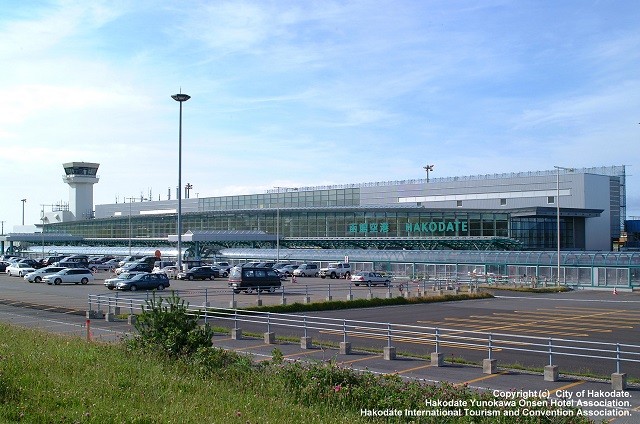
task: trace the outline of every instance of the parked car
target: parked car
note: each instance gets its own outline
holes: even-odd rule
[[[232,268],[228,279],[228,286],[232,288],[235,294],[241,291],[248,293],[265,291],[273,292],[279,287],[281,287],[281,281],[277,272],[270,268],[244,267],[237,267]]]
[[[0,261],[0,272],[6,272],[6,268],[10,265],[10,263],[5,261]]]
[[[43,266],[49,266],[54,264],[55,263],[60,261],[66,257],[67,256],[61,255],[56,255],[52,256],[49,256],[45,257],[42,261]]]
[[[178,274],[178,270],[177,266],[173,265],[169,266],[166,266],[162,268],[158,268],[154,267],[152,273],[161,273],[167,275],[168,278],[172,279],[176,279]]]
[[[220,270],[220,275],[223,277],[227,277],[232,267],[228,262],[216,262],[212,265],[216,267]]]
[[[319,272],[320,270],[317,264],[301,264],[300,266],[293,271],[293,275],[303,277],[310,276],[317,277],[319,276]]]
[[[351,277],[351,281],[357,286],[361,284],[369,286],[375,285],[376,286],[380,284],[387,286],[391,283],[390,279],[377,272],[364,271],[360,271],[355,274]]]
[[[104,284],[106,288],[110,290],[114,290],[119,282],[125,281],[132,278],[137,275],[144,274],[144,272],[136,271],[131,272],[123,272],[117,277],[105,279]]]
[[[209,266],[200,266],[198,267],[194,267],[185,272],[178,273],[177,278],[181,280],[204,280],[208,279],[212,280],[220,277],[219,269]]]
[[[120,267],[115,269],[115,275],[119,275],[123,272],[138,271],[147,272],[151,272],[154,266],[147,263],[141,262],[133,262]]]
[[[52,266],[48,266],[43,268],[38,269],[23,276],[23,278],[30,283],[38,283],[42,282],[44,277],[50,275],[54,274],[66,268],[62,267]]]
[[[72,268],[78,268],[82,267],[88,269],[89,265],[88,257],[84,255],[76,255],[67,257],[53,264],[54,266],[58,266]]]
[[[276,263],[274,262],[260,262],[254,266],[257,267],[262,267],[269,268],[273,268]]]
[[[87,268],[66,268],[54,274],[43,277],[43,281],[50,285],[54,284],[59,285],[63,283],[84,284],[88,284],[89,281],[93,281],[94,279],[93,273]]]
[[[9,276],[17,276],[22,277],[28,273],[36,271],[34,270],[36,269],[32,267],[25,263],[17,262],[18,263],[13,263],[6,267],[5,273]]]
[[[21,263],[26,264],[31,267],[35,269],[38,269],[42,267],[42,266],[41,262],[34,259],[28,258],[23,258],[25,259],[21,259],[18,263]]]
[[[133,262],[144,257],[143,255],[129,255],[119,261],[119,267],[121,267],[125,264],[129,262]]]
[[[111,271],[118,267],[119,260],[117,259],[110,259],[104,262],[97,262],[89,263],[89,267],[92,271],[103,270]]]
[[[293,275],[293,271],[298,268],[298,265],[287,264],[276,269],[276,271],[281,274],[286,276],[290,276]]]
[[[176,261],[170,260],[155,260],[152,272],[171,266],[176,266]]]
[[[102,260],[102,257],[97,259],[89,260],[88,268],[95,272],[95,271],[100,270],[110,270],[115,269],[118,265],[119,260],[115,259],[110,259]]]
[[[132,278],[121,281],[116,284],[116,290],[125,290],[136,291],[140,289],[145,290],[152,290],[150,289],[161,290],[170,286],[170,282],[167,276],[161,273],[146,273],[133,276]]]

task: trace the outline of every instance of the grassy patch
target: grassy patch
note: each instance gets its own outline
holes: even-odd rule
[[[261,377],[247,358],[215,349],[198,354],[187,362],[180,360],[168,360],[161,357],[130,350],[121,345],[88,344],[82,340],[15,328],[0,323],[0,422],[53,423],[257,423],[324,423],[328,422],[349,423],[367,422],[355,411],[344,411],[337,415],[334,410],[322,404],[302,405],[289,397],[265,377]],[[210,371],[218,366],[216,373]]]
[[[406,417],[362,417],[360,410],[457,410],[457,407],[425,407],[425,401],[450,401],[493,400],[493,395],[446,384],[435,385],[403,380],[400,376],[362,373],[338,367],[332,362],[303,363],[299,362],[284,362],[282,354],[274,351],[273,360],[255,364],[249,357],[211,347],[203,348],[184,356],[171,359],[170,355],[153,355],[147,346],[143,349],[134,349],[131,343],[116,345],[91,344],[77,338],[70,338],[15,328],[0,323],[0,422],[123,423],[354,423],[377,422],[395,423],[408,422],[437,423],[511,423],[511,417],[486,417],[470,416],[410,418]],[[555,417],[553,423],[589,423],[585,417]],[[540,423],[539,418],[519,417],[519,423]],[[500,411],[521,409],[516,405],[492,408]],[[487,409],[479,406],[469,406],[476,411]]]
[[[505,286],[485,285],[481,285],[478,287],[485,289],[501,290],[510,291],[522,292],[539,293],[558,293],[571,291],[571,289],[563,286],[557,287],[544,287],[536,288],[521,286],[523,287],[513,286]]]
[[[316,302],[307,304],[301,303],[295,303],[287,305],[276,305],[244,308],[244,309],[253,311],[283,313],[291,313],[317,311],[324,311],[348,309],[376,307],[383,306],[402,305],[456,301],[465,300],[493,298],[491,294],[487,293],[469,294],[465,293],[461,294],[425,297],[416,297],[406,298],[402,297],[386,298],[360,299],[349,301],[332,301]]]

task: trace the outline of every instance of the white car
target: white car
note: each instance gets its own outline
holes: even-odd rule
[[[93,273],[89,269],[85,268],[66,268],[56,273],[43,277],[43,281],[50,285],[54,284],[57,285],[64,283],[84,284],[88,284],[89,281],[93,281],[94,279]]]
[[[46,276],[54,274],[66,268],[63,267],[50,266],[38,269],[25,275],[23,278],[30,283],[38,283],[42,282],[43,278]]]
[[[32,267],[24,263],[12,263],[11,265],[7,266],[6,271],[7,276],[17,276],[22,277],[27,274],[36,270]]]
[[[387,277],[377,272],[363,271],[358,272],[351,277],[351,281],[356,285],[354,286],[359,286],[360,284],[368,286],[381,284],[387,286],[390,284],[390,278]]]
[[[154,267],[152,273],[161,273],[167,275],[168,278],[172,279],[176,279],[178,274],[178,270],[177,266],[166,266],[162,268],[158,268]]]

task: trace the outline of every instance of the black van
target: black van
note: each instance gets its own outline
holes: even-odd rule
[[[235,267],[230,270],[228,281],[228,286],[233,288],[234,293],[238,293],[242,291],[249,293],[260,291],[275,292],[276,288],[281,287],[281,281],[279,276],[272,268],[256,267]]]

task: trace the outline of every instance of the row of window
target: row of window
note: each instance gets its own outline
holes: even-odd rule
[[[510,237],[522,241],[526,249],[545,249],[554,248],[557,242],[556,221],[553,217],[537,218],[509,218],[509,214],[468,212],[455,213],[413,212],[293,212],[281,211],[278,218],[274,210],[242,213],[203,213],[182,215],[183,232],[215,230],[229,231],[236,230],[251,230],[274,234],[279,233],[281,237],[310,238],[378,237],[382,238],[389,237],[422,238],[448,236],[487,236]],[[46,231],[68,233],[89,238],[163,238],[176,233],[176,216],[172,215],[133,217],[130,227],[128,218],[100,219],[47,225]],[[561,246],[568,248],[578,248],[576,218],[566,218],[561,221]]]
[[[183,215],[182,223],[183,231],[224,230],[246,230],[261,231],[271,234],[279,233],[283,237],[302,237],[315,238],[338,237],[421,237],[444,236],[494,236],[509,237],[509,219],[507,214],[481,213],[380,212],[294,212],[280,211],[279,217],[273,210],[248,213],[204,213]],[[165,237],[170,234],[176,234],[176,215],[171,215],[157,216],[135,217],[131,220],[131,226],[128,218],[114,218],[48,225],[47,231],[65,232],[91,238]]]
[[[347,206],[358,206],[360,202],[359,188],[348,188],[346,189],[316,190],[310,191],[298,191],[290,190],[281,192],[233,196],[228,196],[205,198],[199,199],[199,211],[251,209],[303,207],[324,207]]]

